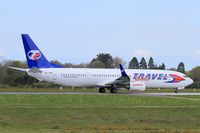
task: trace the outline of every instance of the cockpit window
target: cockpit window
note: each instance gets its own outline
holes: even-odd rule
[[[189,78],[185,75],[183,75],[184,78]]]

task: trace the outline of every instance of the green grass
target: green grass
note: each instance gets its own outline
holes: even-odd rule
[[[140,96],[116,95],[109,94],[107,95],[90,95],[83,94],[79,95],[0,95],[0,132],[31,132],[29,133],[36,132],[86,132],[84,133],[93,132],[168,132],[179,132],[200,131],[200,101],[195,99],[200,99],[200,96],[162,97]]]

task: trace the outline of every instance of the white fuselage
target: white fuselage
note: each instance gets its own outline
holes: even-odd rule
[[[44,68],[39,70],[42,72],[36,73],[29,71],[31,69],[26,69],[26,71],[29,75],[38,79],[66,86],[81,87],[85,86],[86,87],[94,86],[99,87],[104,86],[108,83],[113,81],[122,76],[119,69],[102,69],[80,68]],[[134,82],[140,81],[144,83],[147,88],[175,88],[182,89],[186,86],[191,84],[193,81],[189,78],[187,77],[183,74],[175,71],[163,70],[145,70],[131,69],[127,69],[125,70],[131,81]],[[175,75],[175,79],[173,76],[170,75]]]

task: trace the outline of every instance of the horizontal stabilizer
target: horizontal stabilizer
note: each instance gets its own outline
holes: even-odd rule
[[[26,69],[22,68],[12,67],[8,67],[8,68],[21,71],[26,72]]]

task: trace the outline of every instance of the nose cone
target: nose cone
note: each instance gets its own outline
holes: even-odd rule
[[[194,81],[190,78],[186,79],[188,80],[188,85],[192,84],[193,82]]]

